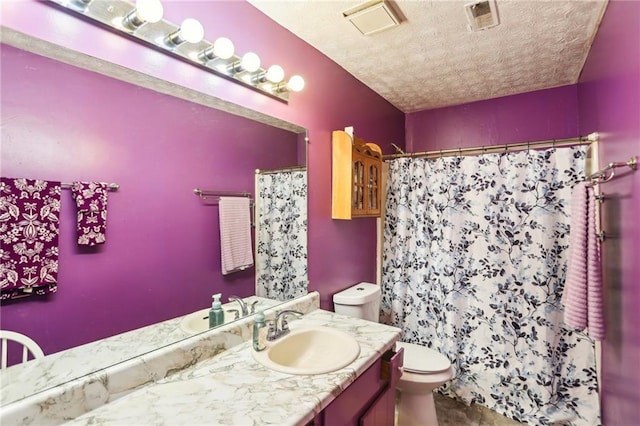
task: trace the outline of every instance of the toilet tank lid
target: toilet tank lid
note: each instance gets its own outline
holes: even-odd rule
[[[357,305],[367,303],[379,299],[380,295],[380,287],[376,284],[361,282],[344,290],[334,294],[333,299],[334,303],[345,305]]]

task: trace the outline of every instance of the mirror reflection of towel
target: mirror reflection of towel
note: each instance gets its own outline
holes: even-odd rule
[[[71,188],[73,197],[76,203],[77,209],[77,223],[78,245],[92,246],[104,243],[106,239],[107,199],[108,188],[106,183],[96,182],[73,182]]]
[[[60,182],[26,179],[16,179],[2,177],[0,181],[0,226],[3,230],[0,234],[0,243],[3,248],[0,258],[0,296],[2,300],[32,295],[45,295],[57,291],[59,218],[61,187]]]
[[[250,204],[250,199],[246,197],[220,197],[219,204],[219,216],[221,248],[221,269],[223,276],[233,272],[246,269],[253,266],[253,259],[251,235]]]

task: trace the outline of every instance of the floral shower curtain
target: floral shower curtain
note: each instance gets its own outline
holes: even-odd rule
[[[569,236],[569,204],[571,189],[583,176],[586,150],[583,146],[557,149],[445,158],[434,160],[402,158],[390,162],[384,237],[382,320],[403,329],[405,341],[421,344],[439,351],[452,360],[456,377],[440,391],[468,403],[475,402],[516,420],[537,425],[600,425],[594,349],[594,342],[583,333],[564,326],[561,299],[565,277]]]
[[[258,214],[256,236],[256,295],[283,301],[307,294],[307,171],[288,171],[257,176],[257,204]]]

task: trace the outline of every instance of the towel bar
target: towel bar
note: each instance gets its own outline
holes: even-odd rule
[[[120,185],[116,183],[111,183],[107,184],[107,189],[110,191],[116,191],[118,190]],[[71,188],[73,184],[72,183],[68,183],[62,182],[61,184],[62,188],[67,189]]]
[[[193,191],[201,200],[206,201],[213,201],[213,204],[216,205],[220,198],[225,196],[228,197],[245,197],[250,199],[250,206],[251,210],[250,214],[251,218],[251,226],[255,228],[255,202],[252,198],[250,192],[234,192],[228,191],[206,190],[202,190],[196,187]]]

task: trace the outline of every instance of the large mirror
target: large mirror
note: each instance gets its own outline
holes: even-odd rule
[[[57,292],[47,297],[32,297],[2,302],[2,328],[17,331],[32,337],[47,355],[160,322],[175,321],[211,306],[212,295],[219,293],[226,309],[241,307],[230,296],[238,296],[254,309],[263,308],[306,293],[306,246],[296,246],[295,279],[286,286],[270,253],[291,248],[274,246],[269,238],[283,238],[268,226],[280,212],[304,212],[304,220],[283,230],[306,241],[306,129],[109,63],[2,28],[2,176],[64,182],[82,181],[118,183],[119,189],[108,194],[105,243],[94,246],[78,245],[76,207],[69,189],[62,189],[60,202]],[[222,274],[219,214],[219,202],[196,195],[193,190],[249,193],[255,203],[254,266],[227,274]],[[107,359],[100,365],[76,365],[75,378],[126,359]],[[277,202],[287,188],[296,190],[296,206],[285,206]],[[164,346],[191,335],[183,330],[175,330],[160,339]]]

